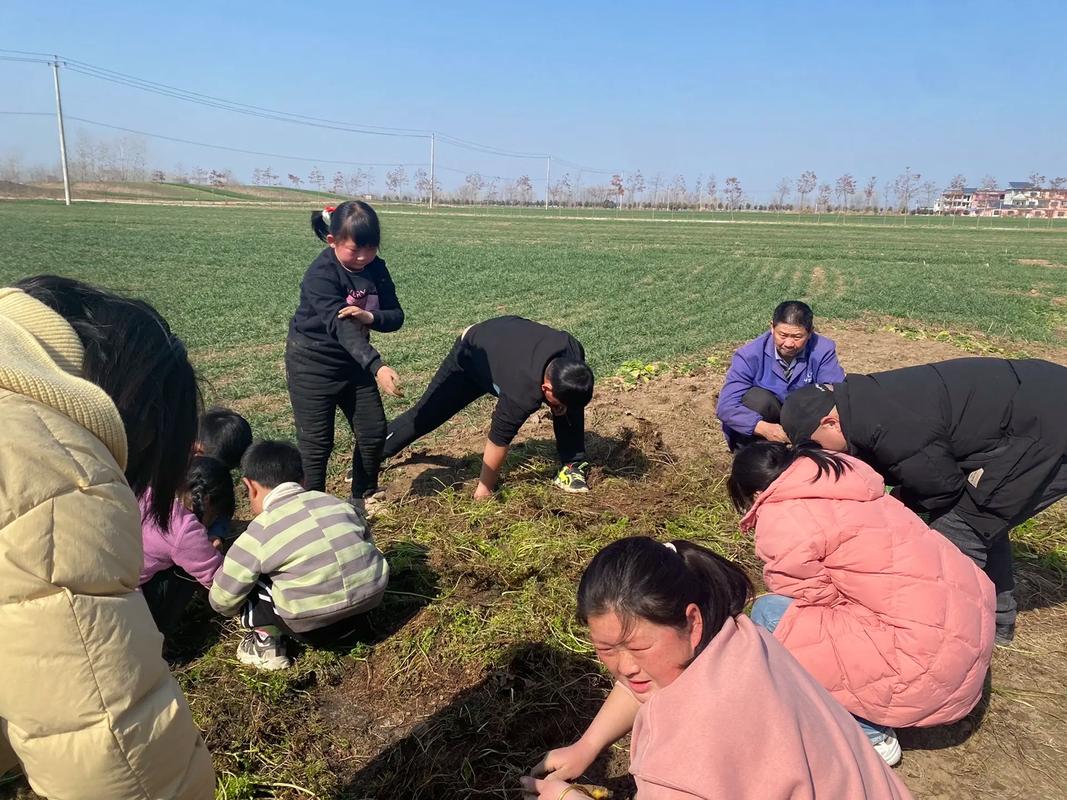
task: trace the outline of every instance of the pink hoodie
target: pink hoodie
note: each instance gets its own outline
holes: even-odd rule
[[[864,462],[845,456],[850,468],[836,481],[832,474],[813,481],[818,471],[811,459],[799,458],[759,498],[740,524],[745,531],[755,527],[755,547],[764,564],[764,579],[769,590],[795,599],[773,634],[848,711],[878,724],[894,726],[931,726],[955,721],[966,715],[980,700],[994,642],[995,591],[989,579],[970,559],[898,501],[886,494],[882,478]]]
[[[173,503],[168,532],[164,533],[148,515],[151,494],[149,490],[140,500],[144,561],[139,583],[143,585],[157,573],[176,565],[182,569],[207,588],[211,588],[215,572],[223,563],[224,555],[213,547],[205,529],[193,513],[177,500]]]
[[[853,800],[905,800],[911,796],[905,786],[879,756],[854,720],[768,632],[743,616],[728,620],[706,648],[674,682],[655,693],[638,711],[631,741],[631,773],[636,777],[638,800]]]

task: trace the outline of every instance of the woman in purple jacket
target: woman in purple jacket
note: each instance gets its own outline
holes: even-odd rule
[[[758,439],[789,442],[780,422],[781,406],[787,395],[799,388],[814,383],[843,381],[845,373],[838,362],[834,342],[814,333],[812,309],[804,302],[792,300],[779,304],[773,314],[770,330],[739,348],[735,353],[720,394],[716,411],[731,451]]]

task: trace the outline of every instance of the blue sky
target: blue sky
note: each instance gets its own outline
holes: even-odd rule
[[[1050,176],[1067,174],[1064,137],[1067,126],[1067,60],[1064,56],[1067,4],[1048,2],[723,2],[421,3],[257,2],[153,4],[100,0],[90,3],[6,3],[0,47],[61,55],[145,79],[259,106],[359,124],[434,130],[507,150],[552,154],[578,164],[625,172],[697,175],[738,176],[752,197],[768,196],[781,178],[812,169],[824,180],[850,171],[861,184],[869,175],[890,179],[908,167],[942,183],[960,171],[973,183],[989,172],[1003,181],[1021,179],[1034,170]],[[173,137],[322,160],[324,173],[336,170],[327,160],[418,163],[428,160],[428,141],[327,131],[251,118],[149,94],[64,70],[64,103],[67,114]],[[230,167],[245,178],[257,165],[306,175],[312,164],[223,152],[149,139],[149,159],[156,166]],[[0,62],[0,111],[52,111],[51,71],[44,65]],[[437,157],[446,186],[470,170],[511,178],[526,172],[543,183],[544,161],[496,157],[442,144]],[[54,119],[1,116],[0,156],[16,152],[29,162],[55,160]],[[67,135],[112,136],[110,132],[70,121]]]

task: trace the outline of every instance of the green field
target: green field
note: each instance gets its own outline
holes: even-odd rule
[[[383,515],[375,532],[393,567],[394,585],[366,640],[345,651],[305,652],[290,673],[265,676],[241,670],[233,658],[237,632],[200,609],[194,616],[176,669],[223,777],[219,798],[516,797],[516,778],[545,747],[563,744],[586,724],[605,684],[572,617],[575,580],[592,553],[606,542],[633,533],[698,539],[758,570],[722,490],[722,455],[660,460],[654,446],[636,437],[627,446],[632,462],[615,455],[587,499],[562,498],[546,486],[552,451],[541,442],[511,456],[503,496],[486,506],[470,503],[467,488],[415,492]],[[408,317],[401,332],[376,337],[378,347],[407,383],[410,398],[386,404],[391,414],[411,403],[464,325],[501,313],[522,314],[568,329],[583,341],[605,392],[634,397],[606,380],[627,360],[673,364],[678,376],[717,370],[728,347],[763,330],[774,305],[789,297],[809,300],[819,319],[860,320],[882,331],[886,323],[964,343],[993,342],[1004,351],[1060,352],[1067,332],[1067,229],[1042,222],[863,217],[848,219],[759,215],[660,215],[598,212],[599,220],[530,209],[425,209],[383,207],[383,250]],[[209,400],[235,404],[249,416],[258,435],[293,436],[281,358],[301,275],[320,247],[308,227],[308,208],[207,208],[38,202],[0,202],[0,285],[42,271],[70,275],[151,300],[191,348]],[[1032,597],[1023,625],[1039,631],[1053,613],[1049,653],[997,656],[990,722],[959,748],[908,751],[902,773],[918,797],[935,769],[952,776],[950,797],[987,797],[965,788],[992,780],[985,772],[1010,757],[993,749],[998,737],[1034,743],[1032,757],[1050,783],[1037,783],[1033,797],[1051,797],[1067,777],[1052,742],[1065,740],[1064,708],[1043,697],[1062,687],[1063,607],[1067,562],[1067,529],[1062,515],[1045,515],[1017,535]],[[1050,691],[1027,695],[1030,670],[1054,669]],[[1037,715],[1034,730],[1012,727],[1019,697]],[[625,758],[617,754],[597,775],[625,773]],[[713,424],[692,435],[723,450]],[[452,466],[470,478],[477,455]],[[334,474],[346,467],[340,443]]]

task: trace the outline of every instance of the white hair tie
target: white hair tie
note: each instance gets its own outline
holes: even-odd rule
[[[325,207],[322,212],[322,218],[326,225],[329,226],[331,221],[331,213],[336,209],[333,207]]]
[[[664,546],[670,550],[675,553],[677,553],[677,550],[675,546],[672,542],[666,542],[665,541]]]

